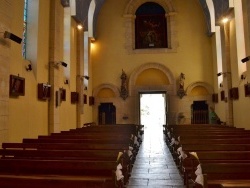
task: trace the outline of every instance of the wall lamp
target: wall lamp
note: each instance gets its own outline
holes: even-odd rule
[[[67,78],[64,82],[65,85],[69,84],[69,80]]]
[[[230,72],[221,72],[217,73],[218,78],[219,76],[227,74],[227,73],[230,74]]]
[[[67,63],[61,61],[56,64],[59,65],[61,64],[63,67],[67,67]]]
[[[89,80],[90,77],[86,75],[82,76],[80,75],[78,75],[76,76],[82,80],[84,79]]]
[[[55,63],[53,62],[52,62],[54,67],[58,68],[59,65],[62,65],[63,67],[67,67],[67,63],[60,61]]]
[[[90,77],[85,75],[86,76],[82,76],[87,80],[89,80]]]
[[[14,34],[7,31],[3,32],[0,32],[0,33],[4,33],[4,38],[7,38],[15,42],[20,44],[22,42],[22,38],[19,37]]]
[[[32,69],[32,65],[30,64],[26,66],[26,71],[31,71]]]
[[[244,63],[250,60],[250,56],[248,56],[244,58],[240,61],[243,63]]]
[[[246,75],[242,74],[241,76],[241,80],[245,80],[246,79]]]

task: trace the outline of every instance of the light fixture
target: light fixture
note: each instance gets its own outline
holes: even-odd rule
[[[67,67],[67,63],[63,62],[64,61],[61,61],[57,62],[52,62],[52,65],[56,68],[58,68],[59,65],[62,65],[63,67]]]
[[[7,31],[5,31],[4,34],[4,38],[8,38],[13,41],[20,44],[22,42],[22,38],[19,37],[14,34]],[[2,31],[1,33],[3,33]]]
[[[64,82],[65,85],[69,84],[69,80],[67,78]]]
[[[83,28],[82,24],[78,24],[77,27],[78,30],[82,30]]]
[[[230,72],[221,72],[217,73],[217,76],[219,76],[227,74],[227,73],[230,74]]]
[[[26,66],[26,71],[31,71],[32,69],[32,65],[30,64]]]
[[[244,63],[250,60],[250,56],[248,56],[244,58],[240,61],[243,63]]]
[[[222,19],[222,21],[224,24],[228,22],[230,20],[226,17]]]
[[[92,44],[93,43],[95,42],[95,38],[92,37],[90,40]]]
[[[87,80],[89,80],[89,76],[84,75],[83,77]]]
[[[60,62],[58,63],[65,67],[67,67],[67,63],[63,62]]]
[[[246,75],[242,74],[241,76],[241,80],[245,80],[246,79]]]

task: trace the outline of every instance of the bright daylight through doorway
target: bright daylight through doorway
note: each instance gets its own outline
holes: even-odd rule
[[[144,128],[145,132],[156,133],[154,132],[162,131],[163,124],[166,124],[165,108],[166,104],[166,94],[164,93],[150,93],[146,94],[142,93],[144,94],[140,94],[140,120],[142,125],[144,125]]]

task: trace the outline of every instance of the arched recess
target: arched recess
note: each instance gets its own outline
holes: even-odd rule
[[[190,95],[193,89],[196,87],[200,86],[205,88],[209,93],[210,94],[212,94],[214,90],[213,91],[213,87],[209,84],[204,82],[195,82],[191,84],[187,87],[186,92],[187,95]]]
[[[161,71],[165,74],[168,79],[169,83],[170,84],[164,87],[160,87],[156,85],[152,85],[149,89],[148,85],[146,88],[143,89],[152,90],[165,90],[167,89],[169,93],[171,93],[175,91],[176,86],[174,77],[172,73],[168,68],[161,64],[157,63],[146,63],[134,70],[130,77],[128,86],[129,90],[129,94],[130,96],[134,96],[137,94],[136,87],[136,81],[139,75],[144,71],[148,69],[156,69]]]
[[[130,0],[126,6],[123,16],[124,16],[125,36],[125,49],[126,47],[128,53],[131,54],[142,54],[155,52],[153,53],[159,53],[176,52],[178,45],[177,39],[175,17],[176,13],[173,5],[172,0],[150,0],[152,1],[144,0]],[[168,27],[167,26],[168,40],[168,48],[148,49],[137,49],[135,50],[135,16],[136,10],[143,4],[147,2],[153,2],[159,4],[165,10],[166,14],[165,16]]]
[[[93,90],[93,95],[95,98],[102,89],[106,89],[106,88],[110,89],[114,92],[115,96],[115,97],[119,97],[120,95],[119,90],[115,85],[108,83],[104,84],[102,84],[97,87]]]

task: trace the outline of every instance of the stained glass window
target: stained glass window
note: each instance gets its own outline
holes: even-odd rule
[[[25,60],[26,58],[26,45],[27,39],[26,41],[27,37],[27,15],[28,11],[27,13],[28,9],[28,0],[24,0],[24,11],[23,26],[23,42],[22,51],[22,55],[24,58]]]

